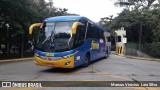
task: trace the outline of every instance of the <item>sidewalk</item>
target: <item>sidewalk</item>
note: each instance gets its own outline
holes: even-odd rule
[[[118,54],[114,51],[111,52],[111,53],[119,56],[123,56],[123,57],[135,59],[144,60],[156,61],[160,61],[160,59],[156,58],[148,58],[135,56],[127,55],[122,54]]]
[[[33,57],[29,57],[27,58],[22,58],[12,59],[0,60],[0,63],[5,62],[11,62],[20,61],[31,60],[35,59]]]

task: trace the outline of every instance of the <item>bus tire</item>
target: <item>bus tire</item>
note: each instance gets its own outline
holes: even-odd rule
[[[90,63],[90,55],[88,53],[85,58],[84,65],[83,63],[82,67],[88,67]]]

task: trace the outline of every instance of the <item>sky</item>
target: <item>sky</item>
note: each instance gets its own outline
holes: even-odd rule
[[[60,8],[66,8],[68,9],[68,13],[73,13],[78,14],[82,16],[84,16],[90,19],[95,22],[97,22],[101,19],[100,18],[106,17],[110,17],[108,16],[113,15],[113,17],[117,16],[117,13],[120,13],[123,9],[124,8],[116,7],[114,5],[114,1],[116,0],[53,0],[54,4],[55,7]]]

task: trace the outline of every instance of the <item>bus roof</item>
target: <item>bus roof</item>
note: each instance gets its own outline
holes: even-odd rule
[[[51,17],[44,20],[46,22],[53,22],[56,21],[54,22],[59,21],[77,21],[83,18],[88,19],[86,17],[82,16],[57,16],[55,17]]]
[[[67,21],[78,21],[82,19],[83,19],[87,20],[91,22],[96,26],[102,30],[106,32],[108,32],[108,30],[106,30],[99,25],[98,25],[89,19],[83,16],[55,16],[57,17],[53,17],[47,18],[43,21],[48,22],[54,22]]]

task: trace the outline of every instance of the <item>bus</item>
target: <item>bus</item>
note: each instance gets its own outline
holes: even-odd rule
[[[97,24],[87,18],[83,16],[56,16],[58,17],[54,17],[46,18],[42,23],[38,23],[32,24],[29,28],[29,34],[31,35],[35,27],[39,28],[38,29],[38,34],[34,43],[34,48],[35,46],[34,53],[34,60],[36,65],[53,67],[56,68],[74,68],[82,65],[83,67],[87,67],[90,63],[91,62],[100,58],[107,57],[109,56],[110,52],[110,43],[107,38],[110,36],[110,33],[106,30]]]

